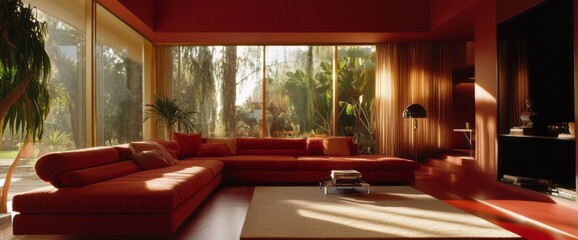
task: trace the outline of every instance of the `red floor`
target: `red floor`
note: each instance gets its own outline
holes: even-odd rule
[[[486,187],[481,182],[475,186],[463,184],[456,180],[450,180],[432,175],[428,171],[420,170],[417,174],[416,181],[411,185],[419,190],[507,229],[529,240],[563,240],[578,239],[578,208],[554,202],[547,197],[531,193],[526,194],[520,190],[508,186],[496,187],[492,184]],[[253,191],[253,187],[225,187],[216,192],[206,203],[201,210],[197,212],[178,235],[178,239],[238,239],[240,234],[247,208]]]
[[[540,195],[526,194],[508,186],[487,185],[483,183],[473,184],[466,184],[457,180],[433,175],[429,171],[422,169],[417,172],[416,181],[411,185],[417,189],[431,195],[448,203],[483,218],[515,233],[529,240],[557,240],[578,239],[578,208],[571,204],[560,204]],[[239,238],[246,212],[250,202],[254,187],[222,187],[215,192],[191,217],[189,221],[170,239],[234,240]],[[0,239],[82,239],[77,237],[51,236],[12,236],[11,227],[6,224],[0,228]]]
[[[413,184],[416,189],[429,194],[450,204],[476,215],[513,232],[529,240],[554,240],[578,239],[578,208],[554,202],[547,198],[528,196],[524,194],[520,194],[520,190],[509,186],[490,188],[493,184],[481,189],[482,184],[476,186],[461,184],[454,181],[445,180],[429,175],[418,174],[418,180]]]

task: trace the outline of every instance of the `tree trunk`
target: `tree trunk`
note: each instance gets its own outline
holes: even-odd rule
[[[30,135],[27,134],[23,144],[19,151],[17,155],[6,174],[6,178],[3,185],[2,192],[0,198],[0,213],[7,213],[8,211],[7,205],[9,188],[10,188],[11,180],[13,174],[21,159],[24,152],[28,147],[31,140]]]
[[[222,111],[222,117],[224,128],[224,133],[228,135],[235,136],[236,122],[236,108],[235,104],[236,98],[236,84],[237,62],[237,46],[226,46],[225,49],[225,54],[223,63],[222,68],[222,74],[223,78],[221,88],[221,98],[223,106]]]
[[[30,74],[26,75],[26,79],[17,86],[11,90],[8,94],[1,99],[0,100],[0,119],[4,119],[5,114],[7,113],[10,108],[24,93],[27,89],[32,79]]]
[[[127,86],[130,92],[129,111],[129,116],[128,135],[129,141],[137,140],[142,139],[142,124],[143,120],[142,113],[143,92],[142,85],[142,69],[139,64],[127,58],[125,60],[125,66],[127,73]]]
[[[305,102],[306,106],[306,117],[305,122],[302,122],[301,129],[305,131],[305,132],[309,132],[313,128],[314,118],[315,109],[314,102],[316,98],[315,89],[314,75],[313,70],[314,66],[313,65],[313,47],[309,46],[307,54],[305,79],[306,81],[306,98]]]
[[[195,103],[192,108],[187,110],[198,112],[199,113],[198,118],[200,125],[200,131],[209,134],[213,133],[215,129],[214,120],[216,116],[216,97],[215,80],[213,74],[214,69],[212,60],[213,58],[212,48],[206,46],[198,47],[198,53],[195,60],[196,61],[193,65],[193,83],[189,86],[192,90],[193,95],[188,95],[194,99],[189,100]]]

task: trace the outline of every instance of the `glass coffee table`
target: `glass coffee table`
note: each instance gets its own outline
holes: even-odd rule
[[[371,185],[368,183],[361,180],[357,182],[353,183],[336,183],[330,178],[325,179],[321,179],[319,183],[320,187],[323,191],[325,195],[332,192],[337,193],[364,193],[371,194]]]

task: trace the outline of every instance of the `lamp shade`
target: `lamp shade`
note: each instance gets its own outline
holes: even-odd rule
[[[427,117],[427,113],[424,107],[418,104],[411,104],[406,107],[402,114],[403,116],[403,118],[425,118]]]

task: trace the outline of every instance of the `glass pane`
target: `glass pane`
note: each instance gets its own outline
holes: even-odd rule
[[[196,112],[194,121],[197,131],[202,132],[205,137],[245,136],[260,137],[262,117],[262,47],[248,46],[177,46],[172,48],[172,64],[173,94],[178,103],[187,110]]]
[[[267,83],[266,87],[267,101],[266,113],[267,117],[267,137],[299,137],[314,134],[330,135],[332,127],[331,120],[331,110],[333,106],[332,90],[333,58],[333,46],[266,46],[266,63]]]
[[[142,52],[144,39],[102,7],[98,5],[97,10],[96,47],[95,52],[96,70],[96,131],[97,145],[114,145],[142,139],[143,114],[142,110],[143,98],[143,79]]]
[[[338,112],[338,131],[337,135],[344,136],[352,136],[354,140],[358,145],[361,153],[372,153],[375,145],[374,137],[375,121],[375,50],[375,46],[340,46],[338,49],[338,94],[339,103]]]
[[[48,88],[51,100],[49,114],[44,124],[45,130],[42,140],[25,151],[22,159],[13,176],[8,198],[11,199],[14,194],[49,185],[35,175],[34,164],[39,156],[48,152],[73,149],[85,147],[85,76],[84,1],[55,0],[31,1],[31,6],[37,6],[37,18],[41,21],[47,21],[47,34],[45,40],[45,48],[51,60],[51,73]],[[3,135],[0,144],[0,184],[2,184],[8,168],[13,162],[22,143],[21,138],[17,136],[11,138],[9,128]]]

